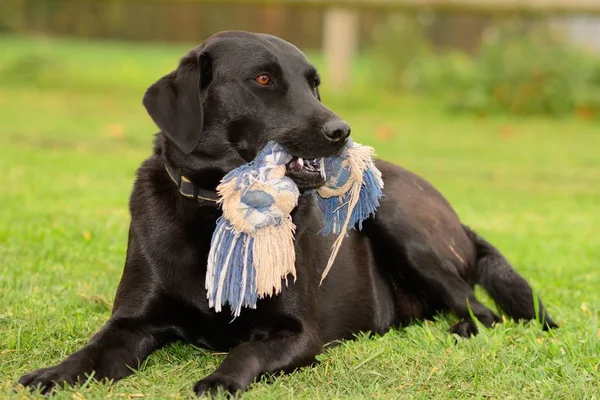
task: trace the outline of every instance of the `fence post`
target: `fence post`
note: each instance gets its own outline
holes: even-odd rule
[[[334,89],[343,89],[347,87],[351,77],[351,69],[352,61],[358,46],[358,40],[359,18],[358,13],[355,9],[341,8],[327,8],[324,15],[323,47],[325,62],[325,66],[327,78],[326,85]]]

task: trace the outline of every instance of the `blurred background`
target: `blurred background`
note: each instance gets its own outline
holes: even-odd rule
[[[129,217],[127,203],[137,167],[150,153],[155,127],[140,103],[146,87],[174,68],[185,53],[219,30],[240,29],[275,34],[297,45],[321,71],[323,102],[351,123],[355,140],[375,147],[378,156],[398,163],[430,180],[451,202],[463,220],[495,244],[535,287],[555,319],[564,325],[557,337],[543,342],[536,329],[525,332],[507,322],[483,341],[474,342],[472,352],[445,348],[451,316],[436,324],[433,333],[421,325],[399,333],[416,345],[396,346],[384,362],[371,356],[382,343],[333,351],[320,375],[295,375],[278,386],[260,386],[255,398],[287,398],[288,392],[309,390],[326,399],[364,392],[366,397],[396,391],[400,381],[407,396],[447,397],[448,390],[479,396],[526,398],[590,398],[598,394],[600,355],[600,210],[600,0],[51,0],[0,0],[0,375],[14,382],[22,372],[56,362],[81,345],[107,319],[124,260]],[[186,392],[190,383],[215,366],[218,359],[198,350],[171,347],[153,358],[150,367],[112,392],[153,394],[161,398]],[[346,372],[357,359],[379,373],[360,375]],[[90,388],[84,398],[103,398],[101,389]],[[14,392],[0,381],[0,397],[9,398]],[[175,373],[173,360],[186,361]],[[463,368],[467,358],[475,373]]]
[[[109,71],[136,78],[134,82],[122,83],[114,76],[109,83],[93,81],[84,62],[103,55],[84,55],[78,49],[86,39],[98,43],[128,43],[132,49],[147,49],[154,44],[190,45],[199,43],[219,30],[238,29],[271,33],[292,42],[305,51],[328,73],[325,89],[348,90],[367,87],[387,95],[408,91],[438,98],[442,106],[475,113],[507,112],[516,114],[579,115],[585,118],[595,117],[600,106],[600,0],[552,0],[548,1],[490,0],[224,0],[217,1],[115,0],[4,0],[0,17],[0,32],[15,37],[14,45],[2,53],[2,83],[26,82],[43,88],[84,85],[105,88],[127,85],[131,87],[157,70],[163,72],[174,65],[174,58],[156,58],[151,69],[134,54],[107,60]],[[50,36],[70,39],[47,45],[31,36]],[[17,40],[25,35],[30,40]]]

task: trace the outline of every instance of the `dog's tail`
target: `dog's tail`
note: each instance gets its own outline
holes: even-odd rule
[[[476,248],[476,269],[477,283],[483,287],[506,314],[514,319],[529,320],[536,319],[541,322],[544,330],[558,327],[548,314],[540,299],[534,296],[532,289],[526,280],[519,274],[513,268],[505,257],[492,245],[469,228],[463,225],[464,230]]]

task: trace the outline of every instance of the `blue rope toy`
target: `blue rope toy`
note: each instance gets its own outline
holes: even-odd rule
[[[296,279],[294,237],[295,226],[289,213],[297,206],[300,193],[295,183],[286,174],[286,165],[294,158],[280,145],[271,140],[253,161],[229,172],[222,180],[217,190],[224,215],[217,220],[217,226],[212,238],[205,281],[209,306],[219,313],[224,305],[229,304],[234,318],[240,315],[242,307],[256,308],[257,299],[279,294],[284,281],[287,287],[288,274]],[[340,156],[312,160],[326,182],[323,186],[310,192],[316,193],[319,206],[323,213],[324,226],[319,233],[323,235],[337,234],[328,263],[322,275],[321,283],[331,268],[348,229],[362,229],[362,222],[376,211],[382,194],[383,184],[380,172],[373,163],[374,149],[349,141]]]

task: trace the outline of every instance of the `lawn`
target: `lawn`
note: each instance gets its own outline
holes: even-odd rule
[[[427,178],[446,195],[464,221],[496,245],[535,288],[561,329],[545,334],[535,323],[521,324],[508,321],[469,340],[454,340],[446,331],[455,318],[449,314],[374,338],[361,337],[324,353],[318,366],[286,376],[266,378],[252,386],[245,399],[321,398],[495,398],[499,399],[548,398],[600,398],[600,123],[575,119],[515,118],[503,116],[476,117],[446,113],[434,102],[408,96],[393,97],[376,95],[362,88],[342,97],[325,90],[324,101],[352,124],[355,140],[374,146],[380,158],[395,161]],[[79,347],[106,321],[123,266],[129,217],[127,203],[136,168],[150,152],[154,126],[140,104],[144,88],[173,67],[188,47],[0,37],[0,280],[0,398],[26,398],[25,391],[12,391],[19,376],[33,369],[54,364]],[[96,384],[57,392],[57,399],[143,398],[190,398],[192,383],[211,372],[224,357],[184,344],[173,344],[151,355],[136,374],[112,386]],[[360,78],[367,82],[365,65],[356,67]]]

